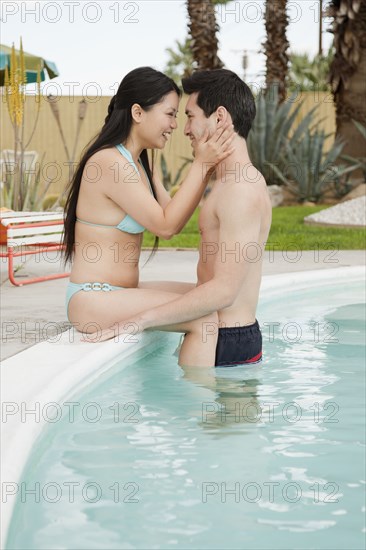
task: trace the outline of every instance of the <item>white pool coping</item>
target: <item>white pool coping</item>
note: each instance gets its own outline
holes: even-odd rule
[[[108,370],[113,365],[140,349],[147,347],[164,337],[162,332],[148,332],[134,337],[139,342],[133,343],[111,341],[95,344],[80,342],[80,335],[72,331],[66,331],[52,342],[46,341],[36,345],[4,361],[1,367],[1,386],[2,414],[1,418],[2,504],[4,500],[4,489],[14,487],[6,484],[19,484],[23,470],[35,442],[48,422],[41,413],[39,418],[28,414],[26,421],[22,421],[21,411],[38,408],[41,412],[47,410],[46,404],[55,403],[61,405]],[[343,268],[319,270],[275,275],[264,277],[262,281],[260,301],[283,294],[285,289],[298,290],[311,288],[330,282],[334,284],[343,280],[347,284],[365,279],[365,266]],[[2,508],[1,548],[4,548],[16,498],[14,494]],[[50,415],[54,414],[55,408],[51,406]]]

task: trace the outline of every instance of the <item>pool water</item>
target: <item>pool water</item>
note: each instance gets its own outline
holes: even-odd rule
[[[180,369],[173,353],[180,337],[167,334],[147,356],[142,350],[123,368],[118,364],[80,396],[75,396],[62,406],[62,420],[48,424],[23,473],[23,491],[19,493],[6,545],[7,549],[207,549],[363,549],[365,542],[364,516],[365,466],[364,428],[365,395],[364,284],[328,285],[263,301],[258,315],[263,331],[265,360],[261,366],[221,369]]]

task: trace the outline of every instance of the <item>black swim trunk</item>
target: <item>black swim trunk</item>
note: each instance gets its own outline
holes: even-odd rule
[[[216,351],[215,366],[232,366],[244,364],[253,364],[261,361],[262,355],[262,336],[259,325],[257,320],[253,324],[240,327],[229,327],[219,328],[219,333]]]

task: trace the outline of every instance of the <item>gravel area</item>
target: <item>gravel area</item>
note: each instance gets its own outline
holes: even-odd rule
[[[323,210],[317,213],[312,214],[304,218],[305,223],[320,225],[324,225],[358,227],[366,227],[366,196],[361,196],[363,197],[356,198]]]

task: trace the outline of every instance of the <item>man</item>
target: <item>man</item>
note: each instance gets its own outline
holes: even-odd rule
[[[118,333],[125,332],[124,326],[138,324],[138,331],[167,326],[203,317],[214,312],[218,312],[218,327],[203,323],[202,339],[216,330],[217,342],[215,358],[215,366],[229,366],[260,361],[262,356],[262,340],[256,314],[261,279],[264,250],[271,224],[272,207],[264,178],[252,165],[248,153],[246,140],[255,116],[255,102],[249,87],[233,72],[223,69],[208,71],[199,71],[182,81],[184,92],[190,95],[186,107],[187,121],[184,132],[191,140],[194,152],[196,140],[207,130],[211,136],[219,123],[231,122],[234,126],[235,135],[232,145],[235,151],[216,167],[215,177],[210,193],[204,202],[199,218],[199,227],[201,236],[199,261],[197,268],[197,286],[173,301],[145,312],[120,324]],[[116,335],[115,331],[102,331],[102,340]]]

